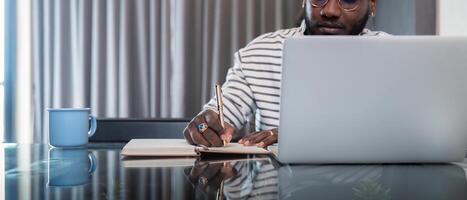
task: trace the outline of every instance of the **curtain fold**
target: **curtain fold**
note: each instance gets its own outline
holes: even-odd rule
[[[109,0],[38,0],[33,7],[35,15],[33,33],[35,39],[33,51],[34,61],[34,118],[35,142],[47,142],[47,108],[78,107],[91,107],[93,115],[102,118],[170,118],[191,117],[198,113],[202,105],[212,97],[214,84],[223,82],[228,68],[232,65],[232,54],[259,34],[294,26],[296,14],[300,11],[301,0]]]

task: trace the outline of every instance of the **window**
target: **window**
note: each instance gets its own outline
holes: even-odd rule
[[[0,132],[1,142],[13,143],[11,142],[30,143],[32,140],[32,122],[26,121],[32,119],[31,114],[32,85],[31,50],[32,46],[31,39],[32,18],[31,5],[33,1],[4,0],[0,0],[0,29],[0,62],[0,80],[3,84],[0,85],[0,101]]]
[[[4,69],[5,64],[4,60],[5,52],[4,53],[5,45],[5,37],[4,30],[5,25],[4,21],[5,15],[4,17],[5,10],[4,5],[5,7],[5,3],[3,0],[0,4],[0,138],[1,142],[3,141],[4,131],[4,101]]]

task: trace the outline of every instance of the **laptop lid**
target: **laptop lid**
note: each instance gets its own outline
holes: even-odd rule
[[[465,135],[467,134],[467,38],[463,37],[406,36],[402,37],[336,37],[314,36],[293,38],[285,40],[283,60],[281,105],[279,133],[279,161],[287,163],[397,163],[420,162],[444,162],[459,161],[464,158]]]

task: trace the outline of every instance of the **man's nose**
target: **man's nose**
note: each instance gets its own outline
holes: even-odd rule
[[[340,17],[342,13],[341,7],[339,5],[339,0],[329,0],[329,1],[325,6],[323,9],[325,17],[330,18],[340,18]]]

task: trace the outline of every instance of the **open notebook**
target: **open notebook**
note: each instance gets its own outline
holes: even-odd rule
[[[125,145],[121,152],[121,155],[126,156],[143,156],[166,157],[194,157],[198,156],[202,153],[232,154],[271,154],[268,150],[254,146],[247,147],[237,143],[230,143],[226,146],[222,147],[210,147],[206,148],[194,146],[189,144],[183,139],[133,139]]]

